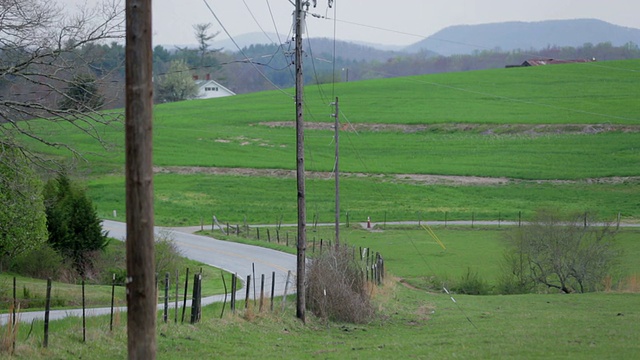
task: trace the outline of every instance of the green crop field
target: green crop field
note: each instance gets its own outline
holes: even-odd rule
[[[557,207],[600,214],[608,220],[620,213],[624,221],[640,220],[640,205],[630,194],[637,193],[640,159],[640,96],[639,60],[633,60],[530,68],[504,69],[386,79],[306,87],[306,170],[320,172],[312,177],[308,191],[310,209],[323,219],[332,217],[330,181],[318,180],[330,178],[335,160],[330,102],[333,95],[339,95],[341,103],[341,150],[340,167],[343,175],[342,209],[355,217],[372,216],[399,220],[414,218],[420,212],[432,217],[470,218],[474,212],[481,218],[513,218],[519,213],[530,214],[540,207]],[[286,93],[274,91],[217,99],[190,101],[155,106],[154,115],[154,164],[164,171],[156,175],[156,219],[161,225],[194,225],[214,214],[232,223],[246,220],[251,223],[273,222],[274,212],[288,220],[293,219],[295,189],[291,178],[269,172],[295,169],[295,141],[293,101]],[[124,217],[123,164],[123,125],[96,126],[93,133],[109,143],[108,150],[68,125],[34,121],[28,125],[48,134],[50,140],[73,145],[87,161],[74,161],[75,174],[85,179],[102,217],[116,210]],[[70,158],[66,151],[32,143],[35,150],[59,159]],[[434,184],[411,180],[414,175],[462,176]],[[238,169],[262,169],[241,177]],[[467,177],[485,178],[466,184]],[[501,179],[500,185],[489,180]]]

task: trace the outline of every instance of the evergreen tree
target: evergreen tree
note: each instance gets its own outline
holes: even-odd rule
[[[99,110],[104,104],[104,97],[100,94],[94,77],[85,74],[75,76],[59,104],[60,110],[76,110],[80,112],[85,112]]]
[[[66,175],[62,174],[48,182],[45,187],[45,203],[49,236],[48,240],[52,247],[65,257],[71,260],[81,275],[92,265],[89,253],[98,250],[104,249],[108,242],[106,235],[102,230],[101,222],[91,201],[86,195],[84,191],[73,185]]]

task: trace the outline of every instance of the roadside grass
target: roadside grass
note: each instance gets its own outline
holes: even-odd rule
[[[446,294],[434,294],[412,289],[391,282],[377,292],[378,315],[372,322],[362,325],[327,323],[308,314],[306,326],[295,318],[295,301],[289,301],[286,313],[267,314],[241,310],[235,317],[227,310],[220,320],[221,304],[204,307],[202,323],[193,325],[158,322],[157,355],[159,359],[224,358],[233,359],[260,358],[272,359],[317,358],[327,359],[366,358],[579,358],[591,359],[612,358],[636,358],[640,351],[640,344],[636,341],[640,330],[640,314],[637,310],[638,294],[597,293],[576,295],[455,296],[456,304]],[[36,322],[31,336],[26,340],[29,326],[21,326],[17,341],[17,353],[14,358],[42,359],[47,358],[121,359],[126,357],[126,316],[122,313],[112,334],[108,331],[109,317],[88,318],[87,343],[82,343],[82,322],[76,317],[50,324],[49,348],[41,348],[42,322]]]
[[[13,290],[13,278],[16,277],[16,294],[19,301],[21,311],[34,311],[45,310],[47,280],[30,278],[9,273],[0,273],[0,313],[5,313],[9,311],[12,302]],[[180,262],[179,283],[178,290],[181,300],[184,293],[184,285],[186,276],[186,267],[190,272],[189,284],[191,288],[193,281],[193,275],[202,271],[203,278],[202,287],[202,293],[203,297],[225,293],[220,270],[205,264],[190,259],[182,258]],[[51,308],[56,310],[65,309],[74,309],[82,306],[82,293],[81,282],[74,283],[52,282],[51,298]],[[87,308],[98,307],[110,307],[112,289],[111,285],[92,284],[88,280],[85,284],[85,304]],[[114,306],[122,306],[126,305],[125,287],[123,283],[117,283],[115,287]],[[158,274],[158,296],[159,304],[164,298],[164,284],[165,274]],[[176,295],[175,273],[170,275],[170,282],[169,293],[170,299],[175,299]],[[120,250],[124,252],[124,243],[117,241],[112,241],[109,246],[112,252]],[[226,273],[224,278],[229,279],[231,274]],[[189,291],[188,296],[192,296]]]
[[[636,340],[640,332],[639,293],[625,290],[582,294],[545,294],[472,296],[453,294],[455,304],[447,293],[420,290],[428,276],[455,281],[470,267],[491,283],[500,273],[499,263],[504,246],[503,237],[506,227],[431,227],[445,246],[444,251],[425,230],[416,226],[388,226],[368,230],[353,227],[341,230],[342,242],[355,247],[368,247],[384,256],[387,274],[384,286],[372,288],[378,315],[365,325],[327,323],[308,312],[305,326],[295,318],[295,298],[289,296],[285,312],[281,312],[281,299],[276,299],[274,313],[260,311],[250,303],[247,311],[239,301],[237,315],[232,315],[227,305],[222,319],[222,303],[203,307],[202,322],[194,325],[173,323],[174,313],[170,310],[168,323],[164,325],[159,312],[157,324],[157,358],[162,359],[225,358],[235,359],[254,358],[312,358],[333,359],[356,358],[588,358],[636,358],[640,352],[640,345]],[[109,332],[109,317],[87,318],[87,343],[82,343],[82,321],[78,317],[50,323],[49,348],[41,348],[43,322],[19,326],[16,358],[44,359],[54,358],[119,359],[126,357],[126,314],[118,313],[113,332]],[[640,265],[636,260],[640,254],[640,230],[624,228],[618,235],[618,244],[625,250],[620,265],[620,277],[640,274]],[[309,226],[307,238],[333,238],[333,228]],[[265,229],[261,229],[261,240],[241,240],[266,245]],[[280,234],[296,230],[282,226]],[[275,229],[271,227],[272,241]],[[233,234],[228,239],[238,239]]]
[[[13,278],[16,277],[17,293],[17,297],[20,303],[20,307],[21,311],[29,311],[44,310],[46,297],[47,280],[30,278],[8,273],[0,273],[0,287],[2,290],[2,300],[0,303],[0,312],[4,313],[8,312],[11,304],[12,294]],[[72,284],[59,282],[52,282],[51,299],[51,307],[57,309],[63,309],[78,308],[82,306],[82,292],[80,283],[76,284]],[[93,285],[85,284],[85,302],[87,307],[96,307],[109,306],[111,301],[111,285]],[[125,290],[123,286],[116,286],[115,291],[116,306],[120,306],[126,302],[125,297]]]
[[[348,212],[350,222],[363,222],[369,217],[375,222],[416,220],[483,220],[524,221],[540,208],[554,208],[568,212],[589,212],[602,221],[615,221],[619,212],[623,221],[634,221],[640,218],[640,213],[635,196],[640,190],[640,183],[602,184],[583,182],[568,184],[560,183],[556,184],[529,182],[490,186],[469,186],[423,185],[397,182],[388,178],[366,177],[346,177],[341,180],[341,221],[345,223]],[[154,180],[156,224],[169,226],[206,225],[210,225],[213,214],[222,223],[243,224],[245,220],[250,224],[274,224],[281,220],[285,223],[296,223],[296,204],[295,179],[251,176],[156,174]],[[88,192],[97,207],[98,214],[101,218],[125,221],[124,176],[106,176],[88,181]],[[310,179],[306,180],[308,221],[334,222],[334,184],[331,179]],[[118,214],[113,219],[113,209]]]

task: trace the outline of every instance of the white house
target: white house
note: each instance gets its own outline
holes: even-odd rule
[[[211,81],[210,74],[206,74],[205,80],[199,80],[197,75],[194,76],[195,83],[198,87],[198,99],[202,99],[215,98],[236,95],[234,92],[223,86],[214,80]]]

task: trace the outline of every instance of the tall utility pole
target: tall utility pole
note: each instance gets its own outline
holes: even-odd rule
[[[303,21],[304,14],[302,7],[302,0],[296,0],[295,5],[295,53],[296,87],[295,97],[296,111],[296,139],[297,149],[296,153],[297,161],[297,194],[298,216],[297,259],[297,279],[296,283],[297,291],[297,300],[296,315],[304,324],[305,320],[305,293],[306,233],[306,217],[305,184],[304,149],[303,95],[302,43]]]
[[[335,175],[335,244],[337,249],[340,244],[340,199],[339,176],[339,100],[337,96],[333,105],[335,105],[335,111],[334,115],[335,119],[335,167],[334,171]]]
[[[126,188],[126,222],[127,308],[128,359],[156,359],[156,296],[154,260],[154,234],[152,150],[152,99],[153,95],[152,76],[152,27],[151,22],[152,0],[126,0],[126,108],[125,131],[126,162],[125,166]]]

